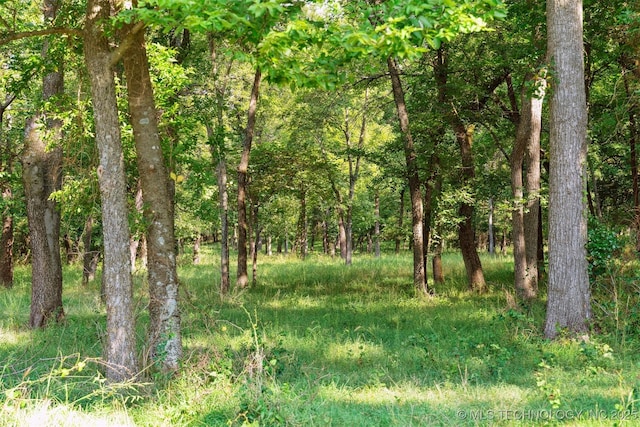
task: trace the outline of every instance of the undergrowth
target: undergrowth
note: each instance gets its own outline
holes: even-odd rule
[[[463,262],[457,254],[444,254],[446,284],[435,286],[435,297],[416,296],[412,286],[410,255],[386,255],[378,259],[361,254],[351,267],[346,267],[338,260],[312,254],[305,262],[285,255],[261,258],[258,283],[250,289],[220,296],[215,253],[208,251],[202,265],[181,264],[184,357],[182,369],[175,378],[146,377],[138,384],[107,384],[100,359],[105,323],[104,309],[99,300],[99,281],[82,288],[75,266],[65,272],[65,323],[40,331],[27,331],[29,282],[26,269],[19,269],[15,289],[0,292],[0,380],[0,425],[281,426],[528,425],[563,423],[569,425],[639,422],[640,359],[636,271],[632,256],[627,262],[608,263],[594,285],[594,331],[587,343],[565,337],[549,343],[539,333],[544,319],[544,298],[528,307],[519,307],[510,300],[513,270],[509,257],[483,257],[489,292],[481,296],[467,291]],[[137,323],[142,358],[146,321],[143,275],[136,277]]]

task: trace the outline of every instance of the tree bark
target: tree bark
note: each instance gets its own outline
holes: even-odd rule
[[[228,213],[227,171],[224,141],[224,127],[222,115],[222,110],[218,107],[217,127],[218,131],[214,131],[213,126],[207,125],[207,129],[208,137],[211,142],[211,149],[212,155],[216,164],[216,176],[219,196],[220,218],[221,222],[220,253],[220,259],[221,263],[220,272],[220,292],[224,297],[229,291],[230,287],[229,236]]]
[[[135,347],[136,342],[130,259],[128,251],[129,241],[128,215],[126,196],[126,185],[116,92],[112,67],[110,62],[111,52],[102,25],[109,20],[110,5],[108,0],[88,0],[86,12],[84,50],[85,61],[90,79],[94,114],[96,144],[99,152],[99,165],[97,171],[101,197],[104,250],[103,283],[105,284],[105,297],[107,316],[107,336],[105,352],[107,379],[115,382],[124,381],[135,377],[138,371]]]
[[[584,334],[588,332],[591,314],[586,252],[587,223],[584,193],[586,188],[586,133],[587,123],[583,52],[582,13],[582,2],[578,0],[548,0],[547,6],[548,50],[550,62],[553,66],[554,86],[551,100],[550,121],[549,234],[549,265],[547,310],[544,331],[546,338],[556,338],[559,328],[567,328],[570,333]]]
[[[237,169],[238,175],[238,194],[237,198],[238,208],[238,246],[237,269],[237,286],[244,289],[248,284],[248,273],[247,268],[248,256],[247,249],[248,227],[246,202],[248,181],[248,168],[251,148],[255,130],[256,116],[261,78],[261,71],[258,67],[255,72],[253,85],[251,91],[247,123],[243,143],[243,148],[240,162]]]
[[[226,89],[226,83],[221,86],[217,85],[217,82],[223,79],[218,75],[217,58],[217,52],[214,38],[209,37],[209,47],[212,64],[212,75],[215,86],[216,112],[216,121],[215,132],[213,126],[206,124],[208,138],[211,142],[211,151],[215,164],[217,185],[218,187],[218,201],[220,209],[221,232],[220,245],[220,260],[221,264],[220,271],[220,292],[223,297],[229,292],[230,286],[229,234],[228,215],[229,205],[228,201],[227,182],[227,167],[225,137],[225,127],[223,115],[223,106]],[[226,82],[233,62],[229,62],[227,69],[227,74],[223,81]]]
[[[82,283],[85,287],[90,281],[94,280],[100,253],[96,250],[93,250],[92,244],[93,224],[93,218],[90,214],[86,220],[82,236],[83,256],[83,270]]]
[[[193,255],[192,259],[193,265],[199,265],[201,261],[200,257],[202,236],[199,232],[194,239],[193,248]]]
[[[300,189],[300,196],[299,200],[300,204],[299,213],[297,232],[297,242],[299,246],[300,252],[300,257],[302,260],[306,259],[307,253],[307,200],[306,189],[303,183]]]
[[[399,208],[398,213],[398,220],[397,224],[398,228],[398,232],[395,238],[395,254],[399,254],[401,246],[401,238],[402,230],[404,223],[404,197],[406,189],[403,187],[400,192]]]
[[[124,26],[130,31],[124,35],[131,40],[129,48],[123,58],[123,62],[127,85],[130,119],[133,130],[138,170],[145,206],[144,213],[148,227],[146,232],[147,238],[147,265],[149,289],[149,305],[150,321],[148,335],[148,343],[151,358],[163,372],[175,372],[179,367],[179,362],[182,356],[182,347],[179,305],[179,285],[176,262],[173,208],[173,199],[171,195],[171,181],[166,168],[158,131],[157,117],[143,31],[131,32],[133,25]]]
[[[252,286],[256,286],[258,282],[257,281],[258,254],[259,253],[261,233],[261,228],[259,224],[258,216],[259,212],[259,205],[256,203],[252,205],[252,220],[254,236],[254,240],[252,244],[251,252],[252,264]]]
[[[540,176],[540,137],[542,117],[542,108],[544,92],[544,83],[534,78],[530,80],[536,87],[535,93],[529,95],[524,88],[521,95],[522,108],[517,118],[517,128],[515,141],[510,160],[511,166],[511,185],[515,204],[512,212],[513,234],[515,286],[518,296],[525,301],[530,301],[536,298],[538,287],[537,254]],[[526,197],[525,194],[525,182],[523,178],[523,165],[526,159],[527,168],[526,173]]]
[[[23,170],[23,179],[32,254],[32,288],[30,322],[32,328],[44,327],[51,320],[60,321],[64,316],[62,297],[62,266],[60,252],[60,215],[56,202],[50,199],[50,195],[61,188],[62,180],[62,149],[60,144],[62,139],[62,122],[44,113],[28,119],[25,134],[25,147],[22,158]],[[57,69],[46,74],[43,80],[43,100],[47,101],[64,94],[64,74],[62,59],[55,59]],[[44,0],[44,20],[49,23],[55,19],[58,5],[52,0]],[[49,56],[50,40],[46,40],[42,50],[43,59]],[[55,147],[49,150],[45,147],[52,141],[45,141],[45,132],[52,136]],[[44,131],[40,121],[44,121]]]
[[[629,124],[629,144],[630,154],[629,159],[630,167],[630,171],[632,179],[633,203],[636,228],[636,236],[635,241],[636,251],[640,251],[640,199],[637,146],[639,131],[637,121],[638,105],[630,88],[629,81],[629,71],[626,66],[627,59],[623,57],[620,61],[623,73],[623,80],[627,101],[629,104],[628,112]]]
[[[415,150],[413,138],[410,130],[409,117],[405,101],[404,91],[402,87],[398,65],[394,58],[388,57],[387,63],[392,85],[392,89],[401,131],[404,139],[404,149],[411,203],[412,217],[413,255],[413,275],[414,285],[417,291],[423,294],[429,294],[429,290],[427,284],[424,263],[423,226],[423,211],[422,196],[420,188],[420,181],[418,173],[417,154]]]
[[[14,261],[13,252],[14,234],[13,215],[9,206],[6,206],[2,213],[2,233],[0,236],[0,282],[4,287],[9,288],[13,287],[14,271]],[[7,95],[5,101],[0,106],[0,147],[4,147],[5,153],[0,152],[0,171],[4,172],[8,175],[12,174],[13,164],[13,155],[10,142],[4,139],[4,114],[7,109],[16,98],[16,95]],[[8,204],[13,198],[11,186],[9,180],[0,179],[0,190],[3,200]]]
[[[477,250],[475,240],[475,231],[473,225],[474,205],[462,201],[459,208],[459,214],[462,219],[458,226],[459,242],[470,288],[477,292],[483,292],[487,290],[481,262]],[[471,184],[475,176],[475,168],[472,150],[473,134],[473,129],[466,126],[453,108],[449,108],[445,113],[445,120],[449,123],[453,130],[460,150],[462,167],[462,185]],[[438,98],[441,105],[445,105],[449,103],[447,91],[447,84],[448,72],[444,49],[440,48],[438,52],[435,73],[438,90]]]
[[[442,241],[438,240],[434,246],[434,255],[432,261],[432,267],[433,273],[434,283],[441,284],[445,281],[443,272],[442,259]]]
[[[489,204],[488,227],[488,253],[491,255],[495,255],[495,243],[494,220],[494,202],[493,197],[489,197]]]
[[[539,261],[540,219],[541,160],[541,148],[540,141],[542,126],[542,111],[546,85],[546,80],[535,81],[537,90],[535,99],[531,99],[530,135],[526,148],[525,157],[526,177],[525,175],[526,202],[524,216],[524,232],[526,259],[525,287],[532,290],[535,297],[537,297],[539,285]]]
[[[375,219],[374,230],[374,253],[376,258],[379,258],[381,256],[380,237],[380,199],[379,194],[376,190],[374,202],[374,215]]]
[[[10,289],[13,285],[14,276],[13,271],[14,264],[13,259],[13,243],[14,239],[13,228],[13,217],[7,208],[3,215],[3,220],[2,233],[0,237],[0,283],[5,287]],[[10,199],[10,189],[6,189],[3,193],[3,198]]]

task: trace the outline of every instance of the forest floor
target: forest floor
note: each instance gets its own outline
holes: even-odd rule
[[[481,296],[467,291],[463,264],[458,254],[444,255],[446,283],[437,286],[435,297],[416,297],[412,287],[411,254],[384,254],[380,259],[356,254],[352,267],[345,267],[339,260],[313,255],[303,262],[290,256],[261,257],[258,274],[259,282],[250,289],[233,293],[222,301],[218,292],[219,268],[215,254],[209,253],[201,265],[192,266],[185,255],[179,270],[182,285],[183,368],[177,377],[167,378],[147,368],[142,384],[109,385],[103,379],[100,358],[105,332],[105,311],[99,296],[100,280],[82,288],[79,265],[65,269],[64,303],[67,321],[41,331],[27,330],[30,286],[27,267],[18,267],[14,289],[0,291],[0,426],[203,426],[278,425],[301,426],[563,425],[640,425],[640,346],[639,309],[617,294],[596,302],[593,313],[603,318],[587,343],[566,337],[549,343],[540,333],[544,317],[544,296],[529,308],[510,305],[514,272],[511,257],[482,257],[490,292]],[[140,361],[146,362],[144,346],[146,323],[144,273],[135,274]]]

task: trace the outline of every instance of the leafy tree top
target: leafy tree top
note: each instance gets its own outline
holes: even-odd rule
[[[168,29],[177,28],[188,28],[193,31],[207,32],[234,42],[236,57],[253,62],[262,69],[266,77],[273,82],[289,83],[293,86],[320,86],[331,90],[342,78],[340,74],[341,66],[355,58],[395,56],[401,58],[416,58],[429,48],[435,48],[459,34],[484,30],[490,21],[505,16],[502,0],[425,0],[351,1],[329,0],[320,1],[252,0],[141,0],[137,8],[120,15],[126,22],[136,19]]]

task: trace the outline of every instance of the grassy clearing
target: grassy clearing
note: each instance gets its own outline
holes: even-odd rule
[[[167,426],[280,425],[305,426],[516,425],[561,424],[572,425],[607,425],[615,423],[639,424],[640,354],[638,335],[608,333],[595,336],[588,344],[566,339],[548,343],[539,336],[544,314],[543,301],[525,310],[509,310],[506,291],[512,288],[512,266],[509,258],[483,258],[490,293],[480,296],[467,292],[462,261],[456,253],[444,256],[446,284],[437,288],[435,298],[416,297],[411,286],[411,256],[357,257],[349,269],[338,261],[314,255],[304,262],[283,257],[262,258],[256,287],[220,300],[216,259],[211,252],[201,266],[182,264],[180,271],[183,288],[184,369],[177,378],[169,379],[149,373],[148,384],[109,386],[102,380],[100,360],[105,317],[98,295],[99,281],[83,289],[76,267],[67,270],[65,296],[66,322],[43,331],[27,331],[29,288],[26,270],[20,270],[14,290],[0,292],[0,397],[2,425],[114,425]],[[140,357],[144,360],[145,300],[142,275],[137,280]]]

